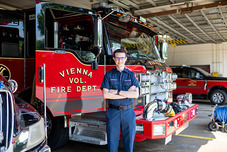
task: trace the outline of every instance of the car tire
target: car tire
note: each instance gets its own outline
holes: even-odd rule
[[[213,121],[209,123],[208,126],[209,130],[212,131],[217,131],[219,128],[218,123]]]
[[[221,105],[225,104],[227,99],[227,95],[225,91],[220,89],[215,89],[217,90],[212,91],[210,96],[210,100],[213,105],[217,105],[215,104],[220,105]]]

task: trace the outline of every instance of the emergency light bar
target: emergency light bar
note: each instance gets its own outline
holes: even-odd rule
[[[158,31],[153,27],[151,25],[147,24],[147,20],[144,18],[140,16],[136,17],[135,17],[130,14],[124,12],[124,10],[117,7],[115,7],[104,2],[103,2],[101,3],[92,4],[92,9],[97,11],[97,13],[103,13],[104,10],[109,10],[108,15],[113,14],[114,14],[115,11],[115,15],[116,15],[122,18],[122,17],[126,18],[126,19],[122,21],[125,23],[127,18],[127,23],[129,21],[130,21],[141,24],[142,25],[148,28],[157,33],[160,31]]]

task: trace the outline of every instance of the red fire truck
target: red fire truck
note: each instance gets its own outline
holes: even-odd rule
[[[189,122],[198,115],[198,105],[192,104],[186,109],[171,117],[164,115],[171,111],[172,94],[172,90],[176,88],[175,80],[176,76],[168,66],[164,62],[167,56],[167,43],[155,36],[158,32],[141,18],[132,16],[119,9],[110,7],[104,3],[93,5],[93,9],[91,10],[58,4],[37,1],[36,6],[28,10],[17,11],[1,10],[0,41],[0,72],[8,79],[13,78],[19,83],[18,96],[33,105],[43,115],[43,106],[47,108],[48,144],[51,148],[56,148],[65,144],[68,139],[78,141],[101,145],[107,144],[105,126],[105,113],[108,109],[108,103],[104,100],[100,86],[105,73],[114,67],[112,56],[113,51],[119,48],[125,48],[128,53],[127,68],[136,73],[140,86],[140,97],[134,101],[134,109],[137,116],[136,121],[136,141],[141,141],[147,139],[151,139],[164,138],[167,142],[171,140],[173,133],[178,133],[188,126]],[[181,95],[181,100],[192,100],[185,96]]]

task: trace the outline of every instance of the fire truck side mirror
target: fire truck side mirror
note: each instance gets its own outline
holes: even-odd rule
[[[160,51],[161,57],[164,61],[165,60],[168,58],[168,51],[167,53],[168,47],[168,43],[165,41],[161,41],[160,46]]]
[[[99,17],[98,16],[94,23],[94,46],[100,48],[103,46],[103,32],[102,19]],[[100,51],[101,51],[101,49],[99,49]],[[98,52],[100,53],[102,52],[100,52]]]
[[[98,58],[101,52],[103,44],[103,28],[102,21],[101,17],[97,17],[95,20],[94,25],[94,46],[96,51],[97,49],[96,57],[94,63],[93,61],[91,67],[93,70],[97,70],[98,68]]]

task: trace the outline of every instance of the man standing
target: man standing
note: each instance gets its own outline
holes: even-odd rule
[[[126,55],[126,51],[119,49],[114,52],[113,56],[113,60],[114,60],[117,67],[107,72],[104,78],[101,87],[102,91],[103,89],[103,94],[104,98],[108,100],[109,106],[108,111],[106,115],[107,119],[107,132],[108,152],[117,152],[118,150],[119,141],[120,133],[121,128],[122,133],[124,148],[125,152],[133,152],[133,147],[135,135],[135,129],[136,125],[135,116],[136,118],[133,108],[133,98],[138,98],[139,94],[139,84],[136,78],[134,73],[129,70],[125,68],[125,63],[127,59]]]

